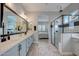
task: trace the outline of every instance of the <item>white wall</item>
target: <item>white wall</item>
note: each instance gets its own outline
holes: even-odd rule
[[[32,25],[32,30],[34,30],[34,26],[36,26],[36,29],[34,37],[35,38],[34,43],[38,43],[38,31],[37,24],[38,26],[37,17],[38,17],[37,13],[29,13],[25,14],[27,15],[29,23],[30,24]]]

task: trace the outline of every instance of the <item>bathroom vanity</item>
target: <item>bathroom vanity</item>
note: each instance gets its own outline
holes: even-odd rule
[[[1,43],[0,44],[0,55],[3,56],[26,56],[28,52],[30,47],[31,47],[32,43],[33,43],[34,37],[33,38],[34,32],[32,31],[28,31],[27,35],[21,34],[11,36],[11,39],[5,42]]]

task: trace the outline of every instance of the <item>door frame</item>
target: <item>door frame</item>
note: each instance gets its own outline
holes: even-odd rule
[[[56,24],[52,25],[52,21],[51,23],[51,27],[50,25],[51,29],[51,42],[55,47],[55,30],[54,25]],[[52,41],[53,37],[52,39],[52,31],[53,33],[52,28],[54,28],[54,34],[53,32],[54,36],[54,44]],[[54,23],[54,22],[53,21],[53,23]]]

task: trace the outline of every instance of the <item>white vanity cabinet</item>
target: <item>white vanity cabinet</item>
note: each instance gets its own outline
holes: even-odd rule
[[[32,34],[31,36],[18,43],[13,47],[11,48],[6,52],[0,55],[5,56],[26,56],[29,50],[29,49],[31,46],[33,42]]]
[[[29,49],[33,41],[33,38],[31,36],[29,39]]]
[[[31,47],[32,42],[33,44],[33,39],[34,38],[30,37],[29,38],[23,41],[19,44],[19,48],[20,56],[26,56],[28,52],[30,47]]]
[[[1,55],[4,56],[19,56],[19,54],[18,45],[17,45],[13,47],[9,50],[3,54]]]
[[[26,48],[27,50],[26,45],[26,40],[25,40],[19,44],[19,50],[20,56],[26,56]]]
[[[27,51],[28,53],[29,49],[31,46],[33,42],[33,38],[31,37],[30,37],[26,40],[27,44]]]
[[[29,37],[26,41],[26,49],[27,47],[26,52],[27,53],[28,53],[29,47]]]
[[[12,48],[2,55],[5,56],[26,56],[26,51],[27,47],[26,49],[27,44],[26,46],[26,40],[23,41]]]

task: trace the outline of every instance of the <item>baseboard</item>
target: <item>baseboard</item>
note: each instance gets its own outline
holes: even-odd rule
[[[49,39],[47,38],[38,38],[41,39]]]
[[[62,52],[62,55],[65,56],[72,56],[74,54],[71,52]]]
[[[38,42],[33,42],[34,44],[38,44]]]

